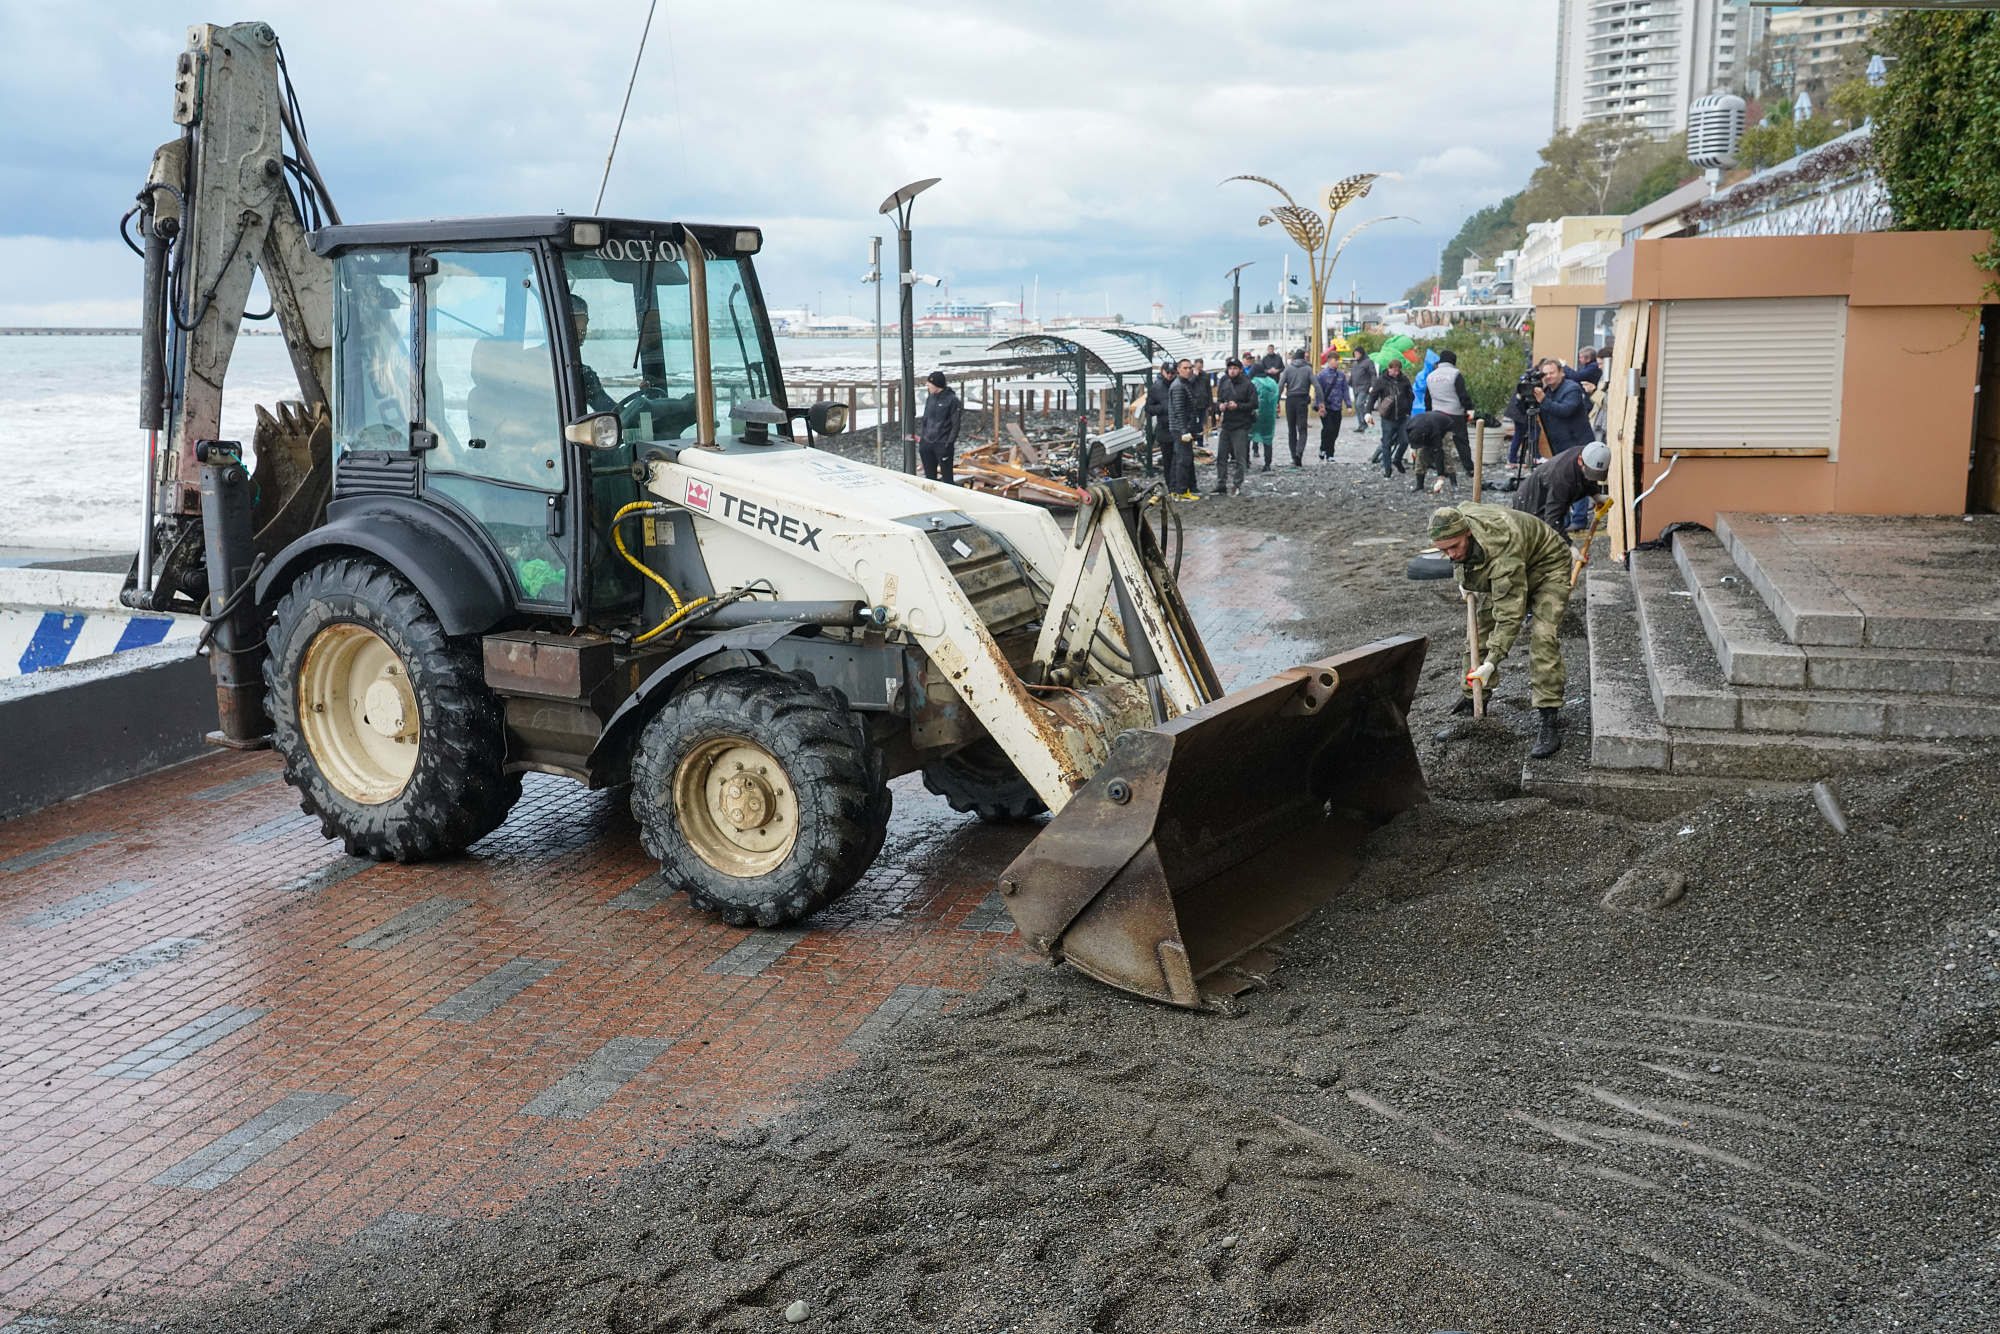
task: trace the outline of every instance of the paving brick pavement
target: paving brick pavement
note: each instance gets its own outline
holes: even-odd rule
[[[1039,826],[987,826],[954,813],[913,775],[895,782],[896,810],[882,856],[857,888],[792,932],[736,931],[661,891],[620,794],[532,774],[509,822],[460,858],[409,867],[346,857],[301,814],[271,755],[221,753],[2,824],[0,831],[0,1246],[0,1328],[31,1308],[44,1315],[90,1299],[115,1306],[233,1276],[282,1277],[303,1244],[362,1238],[382,1245],[451,1217],[500,1212],[541,1185],[652,1160],[690,1136],[724,1132],[782,1110],[803,1086],[848,1064],[895,1025],[940,1008],[1024,951],[992,894],[994,880]],[[1241,530],[1190,529],[1182,580],[1224,680],[1240,685],[1314,655],[1279,628],[1298,617],[1283,595],[1296,544]]]

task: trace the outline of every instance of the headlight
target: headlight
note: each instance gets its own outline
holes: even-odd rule
[[[567,442],[597,449],[615,449],[622,443],[622,429],[619,415],[614,412],[600,412],[583,418],[565,427],[564,436]]]
[[[573,244],[580,248],[593,249],[602,244],[602,225],[595,222],[578,222],[573,224],[572,233]]]
[[[738,254],[757,254],[761,248],[761,232],[754,229],[748,229],[735,232],[734,249]]]
[[[824,401],[813,405],[807,412],[807,424],[816,435],[833,435],[843,433],[847,427],[848,409],[847,404],[831,401]]]

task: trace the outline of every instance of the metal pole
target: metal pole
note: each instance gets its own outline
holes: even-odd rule
[[[600,211],[611,168],[636,79],[650,27],[658,1],[652,0],[641,36],[619,116],[592,212],[596,213]],[[294,139],[302,144],[302,140],[295,134]]]
[[[877,424],[876,429],[877,467],[884,465],[884,426],[886,418],[887,404],[884,388],[883,364],[882,291],[881,255],[882,237],[872,237],[870,246],[871,278],[875,287],[875,324],[876,368],[875,379]]]
[[[916,402],[913,335],[913,285],[915,279],[912,256],[912,235],[906,221],[898,227],[899,259],[899,324],[901,363],[902,470],[907,474],[915,474],[917,470],[916,445],[918,436],[910,430],[909,421]]]
[[[1241,323],[1240,300],[1240,268],[1232,271],[1232,304],[1231,359],[1240,360],[1240,339]]]

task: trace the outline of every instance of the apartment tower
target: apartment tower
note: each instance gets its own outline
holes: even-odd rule
[[[1629,120],[1662,138],[1685,130],[1688,103],[1708,93],[1734,90],[1740,83],[1764,22],[1764,11],[1727,0],[1559,0],[1559,36],[1554,128],[1558,133],[1605,120]]]

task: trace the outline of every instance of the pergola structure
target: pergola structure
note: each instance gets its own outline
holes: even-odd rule
[[[988,352],[1006,352],[1010,363],[1033,368],[1036,374],[1053,374],[1074,384],[1078,409],[1078,458],[1087,456],[1087,427],[1088,379],[1092,374],[1110,378],[1114,384],[1114,426],[1125,426],[1125,381],[1128,376],[1138,376],[1143,383],[1153,364],[1136,341],[1102,330],[1081,328],[1012,337],[993,344]]]
[[[1157,325],[1109,326],[1106,331],[1125,339],[1141,349],[1154,366],[1166,361],[1194,360],[1205,355],[1203,349],[1193,340],[1176,330]]]

